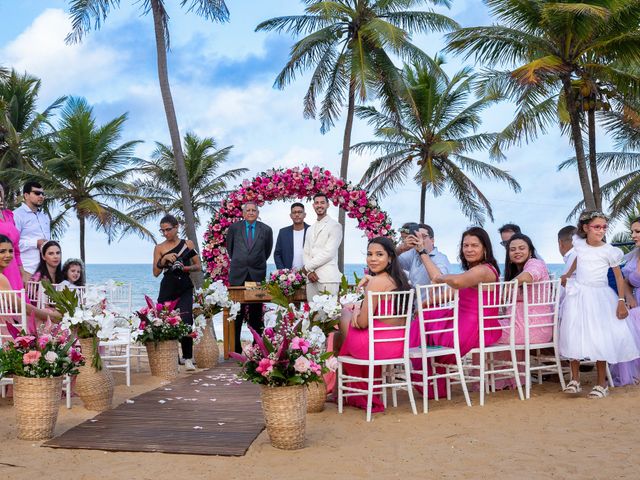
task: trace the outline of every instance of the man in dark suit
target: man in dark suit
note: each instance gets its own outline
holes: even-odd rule
[[[248,202],[243,205],[242,210],[244,220],[236,222],[229,227],[226,240],[228,253],[230,258],[229,281],[230,286],[242,286],[247,281],[259,282],[266,279],[266,266],[267,260],[271,253],[273,245],[272,228],[257,220],[259,211],[257,205],[252,202]],[[247,323],[260,334],[263,329],[262,311],[263,303],[253,303],[251,304],[243,304],[235,320],[235,352],[242,353],[240,337],[243,322],[245,318],[245,309],[249,310]]]
[[[309,225],[304,222],[306,215],[303,203],[294,203],[291,207],[290,217],[293,223],[292,225],[281,229],[279,232],[274,253],[274,259],[277,269],[291,268],[300,269],[304,266],[303,255],[303,248],[307,230]]]

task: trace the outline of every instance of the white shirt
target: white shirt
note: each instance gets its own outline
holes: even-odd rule
[[[46,214],[39,210],[34,212],[24,203],[14,211],[14,219],[17,229],[20,233],[20,237],[19,246],[24,269],[29,273],[33,274],[37,268],[40,261],[40,251],[37,244],[38,240],[43,239],[50,240],[50,219]]]
[[[563,275],[567,273],[571,267],[576,257],[576,253],[573,247],[563,256],[563,261],[565,265],[565,267],[563,271]],[[572,278],[575,278],[575,270],[573,274],[572,273]]]
[[[304,246],[304,242],[305,230],[304,229],[300,230],[293,230],[293,254],[292,269],[301,269],[304,265],[303,252]]]

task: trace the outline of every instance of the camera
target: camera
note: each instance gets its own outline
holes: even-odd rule
[[[416,235],[416,234],[420,228],[419,224],[417,223],[412,222],[404,225],[400,230],[403,233],[405,233],[409,235]]]
[[[196,256],[198,254],[192,249],[187,249],[180,255],[176,259],[170,267],[171,271],[182,271],[186,262],[190,259]]]

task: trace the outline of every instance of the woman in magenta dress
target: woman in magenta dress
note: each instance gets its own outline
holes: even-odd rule
[[[361,359],[369,359],[368,331],[369,319],[368,304],[366,300],[368,292],[378,292],[405,291],[410,289],[408,281],[398,262],[393,242],[385,237],[378,237],[369,241],[367,249],[367,266],[370,273],[362,279],[359,286],[364,287],[365,299],[361,305],[353,305],[350,309],[350,315],[342,315],[339,332],[334,336],[334,348],[339,350],[339,355],[348,355]],[[380,359],[399,357],[403,354],[403,342],[399,341],[376,343],[375,358]],[[349,364],[344,364],[343,369],[345,374],[360,377],[367,377],[368,367]],[[345,397],[345,404],[364,409],[367,409],[367,395],[362,395]],[[405,318],[383,320],[375,320],[375,326],[394,325],[404,325]],[[379,395],[373,395],[372,412],[380,412],[385,409]],[[376,331],[376,338],[394,338],[398,336],[397,331]],[[366,383],[349,382],[352,387],[366,389]],[[380,377],[380,367],[376,367],[375,377]],[[386,308],[393,308],[393,305],[382,306]]]
[[[443,275],[427,254],[422,258],[432,283],[445,283],[451,287],[459,290],[459,315],[458,320],[460,347],[460,352],[463,357],[473,349],[479,347],[479,320],[478,287],[479,283],[489,283],[499,281],[499,268],[495,258],[489,236],[485,230],[479,227],[472,227],[464,232],[461,239],[459,256],[464,273]],[[447,347],[454,347],[454,340],[452,332],[446,332],[428,336],[429,344]],[[415,319],[411,327],[410,347],[420,347],[420,330],[419,325]],[[500,329],[484,332],[485,345],[489,346],[497,342],[503,333]],[[451,320],[446,320],[441,323],[435,322],[427,324],[430,331],[451,328]],[[452,315],[449,311],[441,313],[435,311],[426,313],[432,319]],[[441,378],[437,380],[439,395],[446,395],[445,380]],[[439,362],[455,364],[455,356],[451,355],[437,358]],[[485,319],[485,327],[500,327],[498,319]],[[497,309],[493,313],[490,309],[485,312],[487,316],[493,316],[498,314]],[[412,362],[418,362],[415,368],[420,368],[419,359]],[[429,397],[433,397],[433,392],[429,391]]]
[[[22,276],[22,262],[20,256],[20,252],[18,247],[20,235],[15,225],[14,221],[13,214],[10,210],[5,208],[5,201],[4,190],[0,184],[0,234],[4,235],[9,238],[14,246],[14,254],[13,259],[9,265],[5,268],[3,274],[7,279],[13,290],[20,290],[24,288]]]

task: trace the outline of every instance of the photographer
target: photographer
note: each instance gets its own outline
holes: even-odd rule
[[[401,268],[407,272],[411,286],[431,284],[431,279],[427,270],[427,265],[430,261],[437,266],[442,274],[448,274],[451,270],[451,266],[446,255],[438,251],[434,244],[434,234],[433,230],[429,225],[414,223],[406,223],[400,230],[403,241],[397,248],[398,258]]]
[[[177,306],[183,322],[192,325],[193,321],[192,309],[193,305],[193,284],[190,277],[190,273],[201,269],[201,263],[192,241],[179,238],[178,220],[170,215],[165,215],[160,222],[160,232],[165,240],[154,248],[153,275],[157,276],[164,272],[157,301],[162,302],[179,299]],[[182,353],[187,371],[194,371],[195,367],[192,360],[193,352],[193,338],[184,336],[181,340]]]

